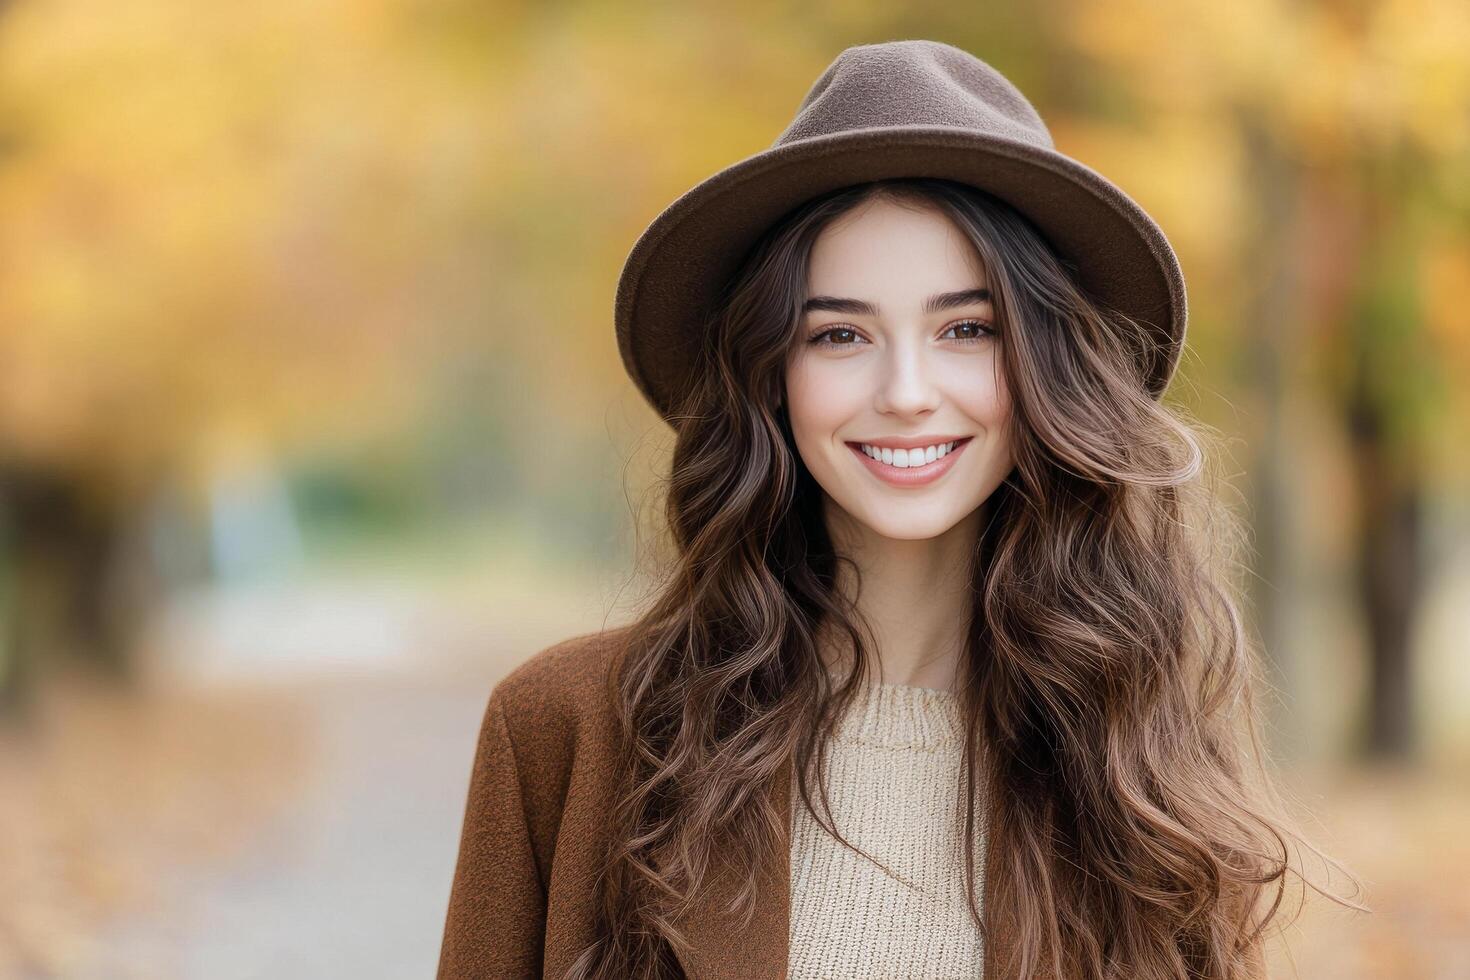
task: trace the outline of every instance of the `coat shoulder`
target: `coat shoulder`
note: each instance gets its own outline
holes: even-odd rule
[[[491,701],[499,705],[512,729],[527,731],[557,730],[570,734],[592,721],[604,721],[611,717],[612,706],[609,696],[609,677],[631,627],[621,626],[568,637],[539,650],[507,674],[492,690]]]

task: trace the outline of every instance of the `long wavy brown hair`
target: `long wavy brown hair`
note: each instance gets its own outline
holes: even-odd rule
[[[679,916],[707,880],[715,854],[744,855],[751,867],[786,841],[772,779],[788,759],[798,767],[800,800],[839,841],[825,791],[825,740],[866,679],[873,633],[837,580],[839,564],[859,573],[831,544],[821,513],[822,493],[797,454],[784,408],[784,367],[797,339],[810,251],[825,225],[874,195],[940,210],[969,238],[987,270],[1013,412],[1014,469],[989,499],[970,565],[974,596],[957,692],[968,724],[963,779],[997,810],[986,863],[1003,869],[994,899],[1013,909],[1019,929],[1005,976],[1029,976],[1043,968],[1070,980],[1101,978],[1242,980],[1248,973],[1238,952],[1278,914],[1295,842],[1341,868],[1294,830],[1258,734],[1258,662],[1239,611],[1245,531],[1217,492],[1207,449],[1219,434],[1154,397],[1145,385],[1164,353],[1149,327],[1094,301],[1025,217],[981,189],[939,179],[903,179],[857,185],[809,201],[767,231],[727,286],[709,323],[702,368],[679,398],[671,473],[663,486],[669,542],[653,600],[625,634],[619,668],[610,676],[624,743],[611,843],[598,884],[597,937],[569,973],[575,979],[678,977]],[[974,886],[976,794],[967,792],[964,847],[971,912],[984,929]],[[747,916],[756,897],[753,876],[738,897]],[[830,674],[824,653],[836,648],[845,670]]]

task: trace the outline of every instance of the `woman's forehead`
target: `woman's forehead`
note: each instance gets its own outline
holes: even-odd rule
[[[808,296],[827,295],[861,299],[881,307],[885,298],[906,308],[928,303],[936,295],[986,288],[990,285],[983,260],[971,240],[946,216],[938,212],[917,213],[902,208],[871,209],[846,222],[835,222],[823,230],[812,247],[807,276]]]

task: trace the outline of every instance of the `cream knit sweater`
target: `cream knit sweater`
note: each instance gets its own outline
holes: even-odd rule
[[[828,753],[828,789],[834,824],[848,840],[918,887],[914,890],[832,838],[804,806],[793,783],[789,980],[852,978],[981,978],[983,947],[964,896],[962,833],[964,814],[958,785],[963,737],[957,697],[952,692],[882,683],[862,692],[841,721]],[[979,905],[984,871],[983,813],[976,810],[975,893]]]

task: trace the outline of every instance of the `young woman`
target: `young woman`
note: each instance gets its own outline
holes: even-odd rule
[[[556,643],[513,672],[492,693],[477,747],[439,977],[844,977],[1263,978],[1262,930],[1280,905],[1292,832],[1259,758],[1250,657],[1231,577],[1240,531],[1206,486],[1201,430],[1159,402],[1184,343],[1184,290],[1173,253],[1154,223],[1112,183],[1056,152],[1031,104],[990,66],[947,44],[905,41],[848,48],[818,80],[776,145],[698,185],[658,218],[631,252],[618,293],[618,341],[631,377],[678,433],[666,503],[675,556],[662,589],[636,623]]]

